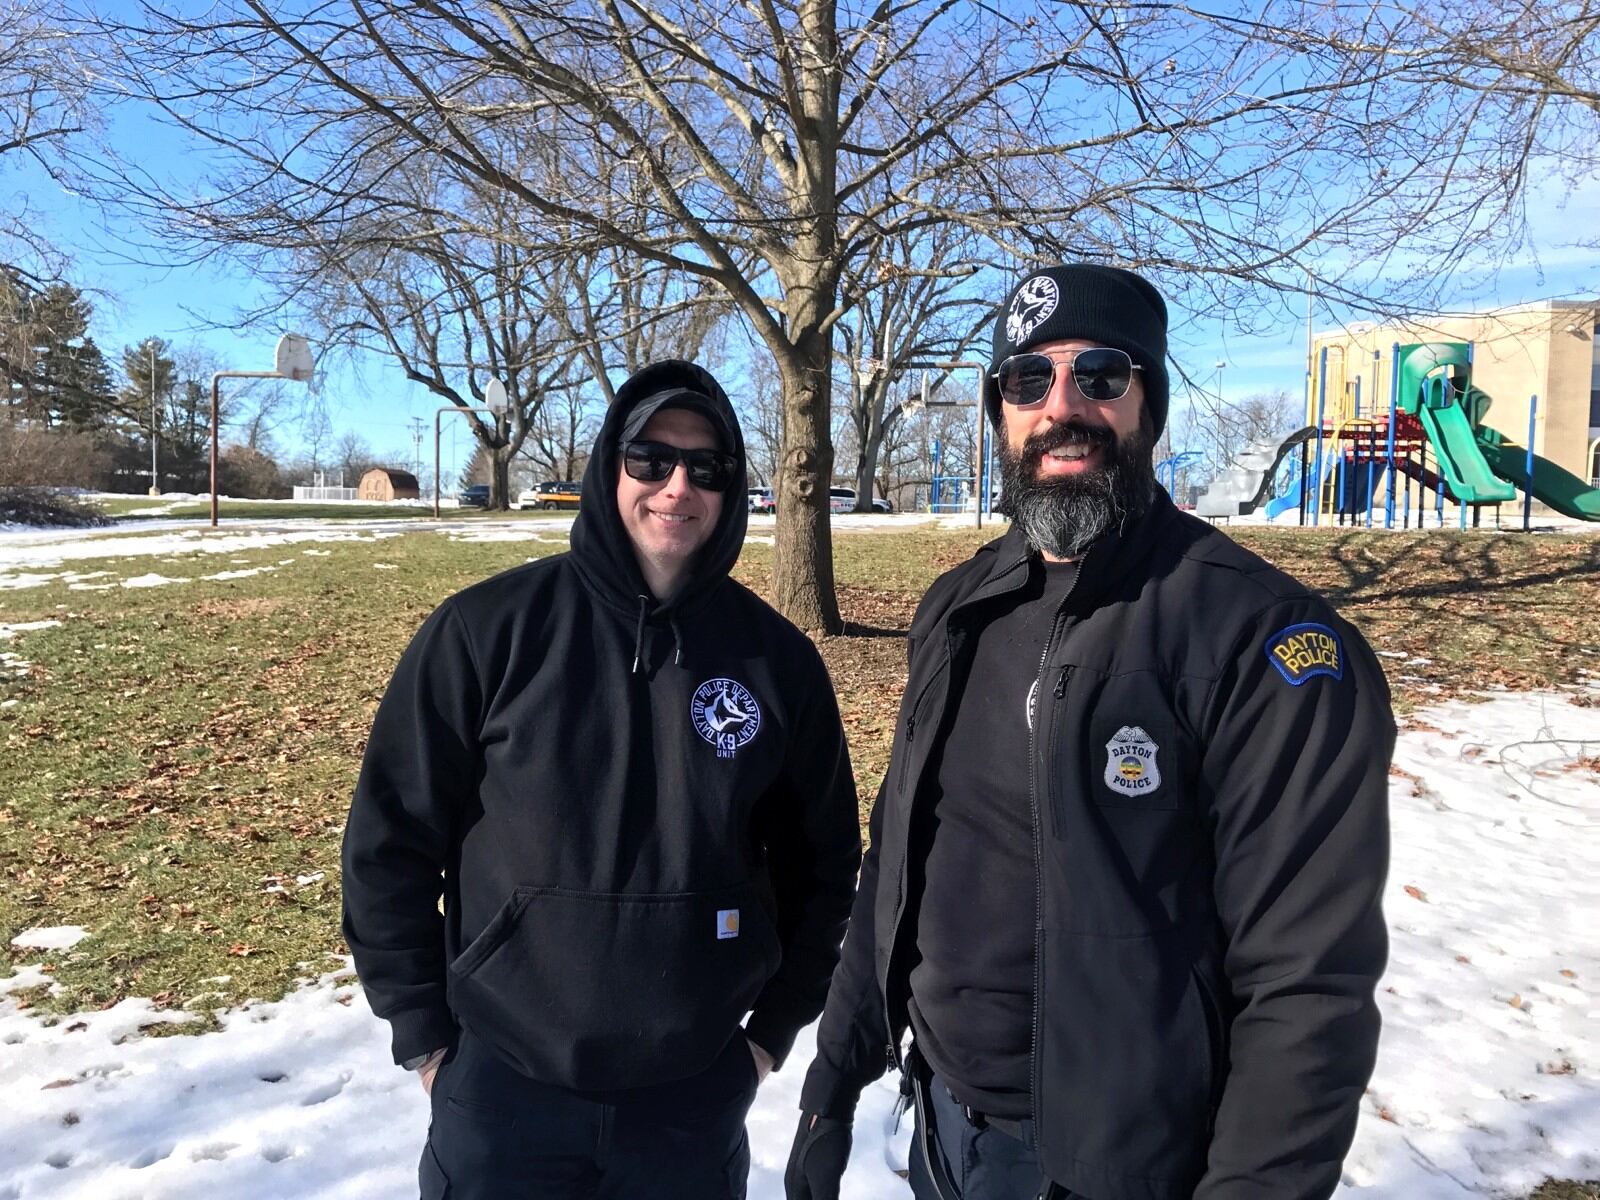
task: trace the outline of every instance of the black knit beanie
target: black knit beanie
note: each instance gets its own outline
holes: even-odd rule
[[[993,377],[1003,359],[1041,344],[1067,338],[1083,339],[1122,349],[1141,367],[1145,400],[1154,426],[1153,438],[1159,438],[1167,417],[1170,384],[1166,368],[1167,307],[1151,283],[1129,270],[1097,264],[1075,263],[1036,270],[1024,278],[997,312],[989,373],[985,378],[984,399],[988,414],[997,431],[1002,428],[1001,400]]]

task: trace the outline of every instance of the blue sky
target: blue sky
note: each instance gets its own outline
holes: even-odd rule
[[[26,196],[29,208],[45,215],[44,234],[71,257],[72,281],[97,292],[93,335],[115,362],[123,346],[154,334],[177,344],[201,343],[233,369],[263,369],[271,365],[273,346],[284,329],[275,325],[246,331],[221,328],[260,293],[240,267],[219,263],[162,267],[132,261],[127,244],[146,236],[131,220],[107,228],[99,211],[58,185],[30,162],[10,163],[0,179],[0,203]],[[1529,200],[1532,252],[1486,281],[1466,270],[1447,298],[1449,306],[1476,309],[1553,297],[1583,299],[1600,296],[1600,249],[1575,246],[1572,240],[1600,227],[1600,188],[1592,185],[1570,196],[1547,194]],[[1207,388],[1216,386],[1218,360],[1222,361],[1221,394],[1229,400],[1278,389],[1299,395],[1305,354],[1304,298],[1288,297],[1268,330],[1248,337],[1234,333],[1216,316],[1175,312],[1171,340],[1172,358]],[[389,359],[373,354],[353,362],[342,355],[326,364],[315,387],[337,434],[357,430],[374,451],[411,462],[413,418],[429,423],[423,454],[428,456],[436,399],[421,386],[407,381]],[[120,117],[112,133],[123,146],[135,142],[144,150],[143,166],[157,176],[193,168],[193,158],[174,133],[140,116]],[[446,477],[458,472],[472,448],[462,420],[446,418],[443,440]],[[272,435],[280,450],[292,456],[304,447],[298,414],[311,396],[287,384],[296,393],[293,414],[278,423]],[[1315,303],[1312,323],[1321,330],[1348,316]],[[1007,284],[996,276],[991,286],[998,301]],[[1180,392],[1173,397],[1175,414],[1187,405]],[[735,337],[727,344],[736,351],[747,339]],[[740,371],[728,372],[735,387]]]

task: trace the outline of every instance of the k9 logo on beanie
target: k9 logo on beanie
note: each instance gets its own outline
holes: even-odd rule
[[[1059,302],[1059,289],[1055,280],[1045,275],[1038,275],[1028,279],[1017,289],[1007,315],[1005,329],[1007,340],[1014,345],[1022,343],[1054,312]]]

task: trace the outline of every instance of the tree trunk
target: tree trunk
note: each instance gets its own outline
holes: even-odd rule
[[[887,375],[877,375],[870,382],[863,397],[867,418],[867,427],[860,438],[859,457],[855,474],[857,501],[853,511],[861,514],[875,511],[872,504],[877,463],[884,440],[889,379]]]
[[[826,334],[811,334],[779,361],[783,393],[783,449],[776,476],[777,500],[774,577],[776,608],[805,632],[839,633],[842,629],[834,587],[828,493],[834,463],[829,420],[831,396],[830,347]]]
[[[510,461],[513,451],[512,445],[503,441],[493,447],[491,454],[491,488],[490,507],[502,511],[508,511],[510,507],[510,487],[509,483]]]
[[[883,441],[883,428],[881,422],[874,422],[871,430],[862,447],[855,477],[857,496],[856,512],[873,512],[872,500],[875,489],[876,468]]]

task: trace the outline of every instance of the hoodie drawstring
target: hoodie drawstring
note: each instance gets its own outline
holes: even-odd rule
[[[649,604],[649,597],[641,594],[638,598],[639,602],[639,610],[636,633],[635,651],[631,673],[639,673],[642,657],[643,639]]]
[[[636,630],[635,650],[632,668],[632,673],[639,673],[641,665],[643,649],[643,639],[651,598],[645,595],[639,595],[639,612]],[[683,660],[683,633],[675,613],[667,618],[673,637],[675,648],[674,665],[682,666]]]

